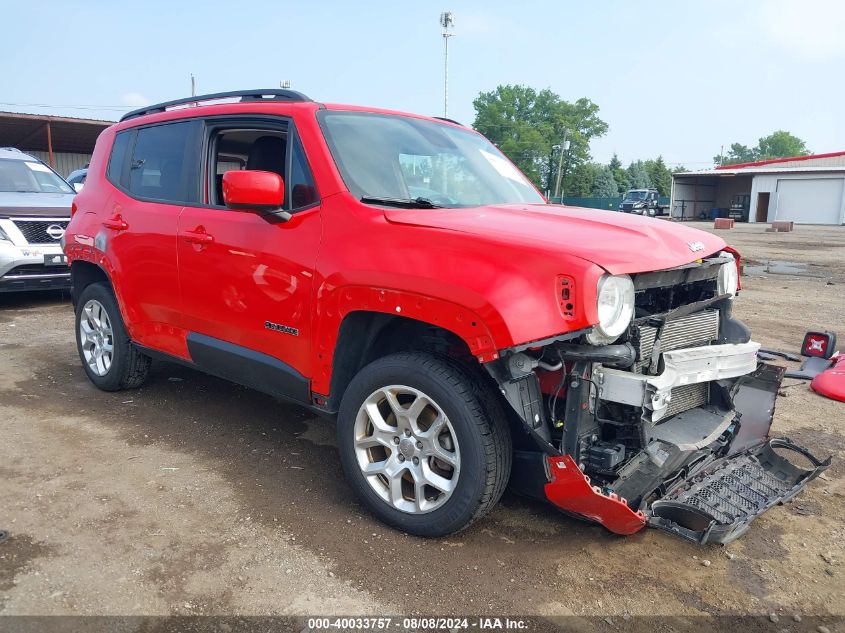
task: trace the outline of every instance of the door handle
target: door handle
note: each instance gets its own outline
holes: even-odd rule
[[[184,231],[179,234],[182,239],[189,243],[205,245],[213,243],[214,239],[212,235],[208,234],[205,230],[199,227],[192,231]]]
[[[119,213],[103,221],[102,224],[105,227],[117,231],[122,231],[127,230],[129,226],[122,218]]]

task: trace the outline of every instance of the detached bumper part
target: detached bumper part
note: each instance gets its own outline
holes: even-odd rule
[[[560,508],[564,510],[598,522],[612,532],[623,535],[634,534],[646,525],[646,516],[641,512],[632,510],[625,500],[614,494],[605,495],[599,487],[592,486],[588,478],[569,455],[547,457],[550,481],[544,486],[547,499]]]
[[[722,459],[688,478],[651,505],[647,525],[664,530],[696,543],[729,543],[743,534],[755,518],[773,506],[790,500],[831,464],[831,457],[822,462],[806,450],[785,439],[772,439],[757,447]],[[805,469],[795,465],[774,449],[794,452],[802,455],[813,464],[813,468]]]

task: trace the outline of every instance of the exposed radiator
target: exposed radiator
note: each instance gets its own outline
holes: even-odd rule
[[[706,310],[670,321],[665,325],[661,338],[661,352],[707,345],[719,337],[719,310]],[[642,372],[643,368],[649,366],[658,328],[648,325],[641,325],[639,329],[639,358],[632,369],[636,372]]]
[[[682,412],[698,407],[703,406],[709,402],[709,383],[705,382],[675,387],[671,392],[671,398],[664,419],[667,419]]]

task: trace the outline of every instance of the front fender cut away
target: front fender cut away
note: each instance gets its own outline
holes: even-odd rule
[[[550,481],[545,486],[545,494],[549,501],[564,510],[598,522],[612,532],[623,535],[630,535],[642,529],[646,523],[646,517],[643,512],[632,510],[624,499],[613,493],[605,495],[600,488],[592,485],[589,478],[581,471],[570,455],[547,457]]]
[[[755,518],[776,504],[783,504],[791,499],[831,464],[831,457],[822,462],[805,449],[796,445],[787,439],[771,439],[757,447],[719,460],[680,483],[650,507],[648,524],[700,544],[712,542],[729,543],[743,534]],[[795,465],[774,449],[798,453],[811,463],[813,468],[805,469]]]

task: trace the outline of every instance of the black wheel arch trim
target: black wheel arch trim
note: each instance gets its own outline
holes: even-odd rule
[[[102,281],[107,282],[116,295],[116,290],[108,273],[103,266],[86,260],[79,260],[71,262],[70,267],[71,300],[75,310],[78,298],[87,286]],[[118,306],[120,309],[120,302],[118,299]]]

